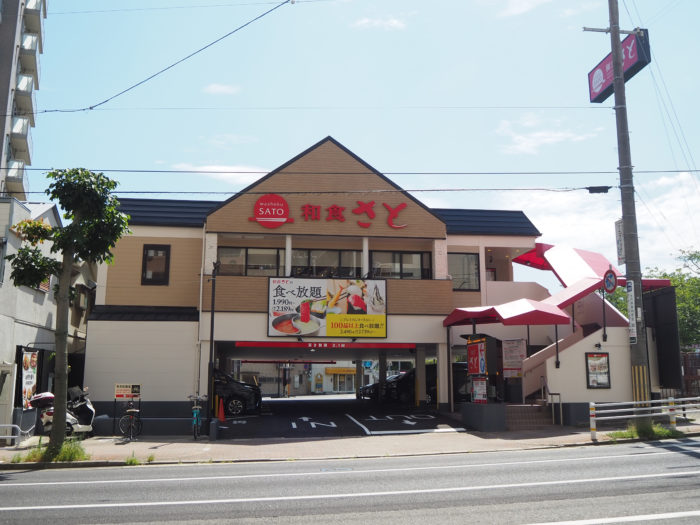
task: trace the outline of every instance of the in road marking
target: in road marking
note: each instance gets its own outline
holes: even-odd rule
[[[641,521],[656,521],[689,517],[700,516],[700,510],[692,511],[654,514],[630,516],[599,518],[581,520],[552,522],[532,524],[528,525],[587,525],[606,524],[621,523]]]

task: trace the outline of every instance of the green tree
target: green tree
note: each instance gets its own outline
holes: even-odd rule
[[[688,250],[681,250],[677,259],[683,263],[682,267],[670,272],[664,271],[657,268],[646,268],[644,278],[670,279],[671,285],[675,287],[680,344],[682,349],[689,349],[696,345],[700,345],[700,251]],[[624,287],[618,287],[613,294],[605,296],[616,308],[626,315],[627,311],[627,295]]]
[[[128,217],[118,211],[118,200],[111,194],[118,184],[102,174],[79,168],[67,170],[55,170],[46,175],[52,181],[45,193],[65,211],[63,216],[68,222],[65,226],[51,227],[36,221],[23,221],[14,227],[25,240],[17,253],[6,257],[11,263],[11,277],[15,286],[37,287],[51,275],[57,275],[58,281],[55,344],[55,405],[50,441],[45,457],[50,460],[58,454],[65,439],[68,371],[67,362],[67,346],[69,303],[71,291],[71,274],[74,263],[80,261],[95,263],[112,261],[113,255],[111,250],[119,239],[128,232]],[[43,254],[37,245],[45,241],[51,241],[51,252],[62,254],[61,261]]]

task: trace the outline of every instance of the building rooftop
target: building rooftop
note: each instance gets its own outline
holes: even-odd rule
[[[522,211],[500,210],[482,210],[434,208],[429,210],[445,223],[448,234],[479,235],[541,236],[542,235]],[[204,224],[208,213],[223,202],[220,201],[133,198],[120,198],[120,210],[131,217],[130,224],[137,225],[200,227]]]
[[[449,209],[445,208],[433,208],[430,210],[446,224],[447,234],[458,235],[499,235],[522,236],[540,236],[541,234],[538,230],[522,211],[502,210]]]

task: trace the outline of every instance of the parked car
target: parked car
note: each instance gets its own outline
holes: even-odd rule
[[[387,383],[387,398],[394,401],[404,404],[412,403],[415,398],[415,368],[403,374],[399,378],[391,383]],[[455,402],[462,402],[470,400],[470,391],[468,383],[467,368],[467,363],[457,362],[452,364],[452,380],[453,394]],[[437,369],[435,364],[427,364],[425,378],[426,386],[426,402],[428,405],[433,404],[437,394]]]
[[[239,381],[235,379],[231,376],[215,368],[214,373],[215,392],[223,401],[225,414],[228,416],[237,416],[252,413],[259,413],[261,409],[261,401],[262,397],[260,388],[256,385]]]
[[[380,384],[381,383],[377,382],[360,387],[358,397],[360,399],[370,399],[374,400],[378,399],[378,396]],[[397,380],[402,374],[396,374],[387,377],[385,381],[385,390],[382,397],[384,399],[386,399],[386,394],[390,384]]]

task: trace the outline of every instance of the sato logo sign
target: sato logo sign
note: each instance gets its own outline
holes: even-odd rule
[[[277,228],[286,223],[291,223],[295,221],[290,216],[289,206],[284,198],[276,194],[265,194],[256,201],[254,208],[254,217],[249,217],[249,221],[257,223],[266,228],[272,229]]]

